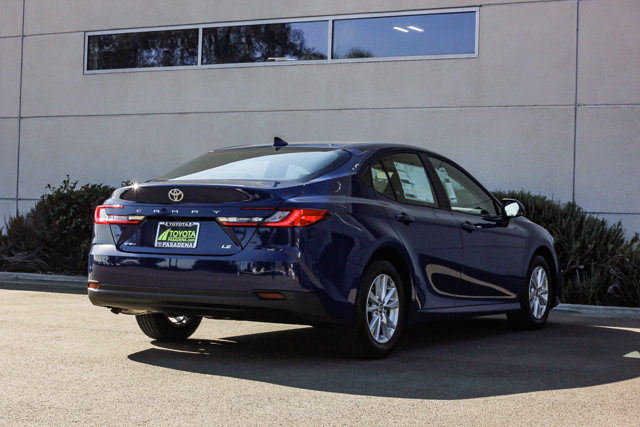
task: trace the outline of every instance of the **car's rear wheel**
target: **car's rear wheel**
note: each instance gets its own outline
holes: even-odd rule
[[[521,295],[520,304],[521,307],[519,311],[507,313],[507,317],[514,325],[523,329],[538,329],[543,327],[546,323],[551,305],[552,286],[553,284],[549,274],[550,270],[547,261],[541,256],[537,256],[532,259],[529,268],[526,283]]]
[[[199,316],[171,315],[171,316],[161,313],[151,313],[149,314],[136,315],[136,320],[141,330],[149,337],[161,341],[180,341],[185,340],[195,332],[203,318]]]
[[[386,356],[393,348],[397,344],[404,325],[405,315],[404,289],[401,277],[393,264],[385,260],[374,260],[366,269],[361,280],[356,305],[354,322],[351,326],[340,329],[341,344],[344,350],[349,356],[365,358],[378,358]]]

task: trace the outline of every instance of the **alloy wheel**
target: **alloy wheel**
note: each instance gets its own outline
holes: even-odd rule
[[[548,303],[549,285],[547,271],[541,266],[536,266],[530,277],[529,284],[529,304],[531,311],[533,317],[538,320],[542,319],[547,310]]]
[[[373,339],[378,343],[383,344],[389,341],[393,336],[397,328],[400,311],[400,305],[397,288],[392,278],[386,274],[379,274],[372,282],[369,288],[367,299],[367,318],[369,331]]]

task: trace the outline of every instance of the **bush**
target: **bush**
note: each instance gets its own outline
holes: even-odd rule
[[[514,198],[522,202],[528,219],[546,228],[554,238],[556,250],[564,281],[563,302],[579,304],[640,306],[640,239],[637,233],[630,239],[626,239],[621,223],[610,225],[604,220],[588,214],[576,204],[571,202],[563,204],[540,195],[534,195],[523,191],[493,192],[499,198]]]
[[[640,306],[640,239],[637,234],[631,239],[626,239],[620,223],[609,225],[603,220],[585,213],[583,209],[573,203],[562,204],[540,195],[511,191],[494,193],[500,198],[510,197],[520,200],[525,207],[527,218],[543,226],[554,236],[557,255],[564,279],[563,302],[582,304]],[[79,187],[67,177],[59,187],[47,186],[48,194],[43,195],[32,210],[25,215],[19,214],[8,221],[5,235],[0,235],[0,270],[68,274],[86,274],[93,224],[93,210],[112,194],[114,187],[98,184],[87,184]]]
[[[80,187],[67,176],[60,186],[54,187],[47,185],[48,194],[43,195],[32,210],[25,215],[19,214],[8,221],[5,235],[0,236],[0,269],[6,271],[39,272],[65,274],[86,274],[92,233],[94,208],[112,195],[114,187],[98,184],[87,184]]]

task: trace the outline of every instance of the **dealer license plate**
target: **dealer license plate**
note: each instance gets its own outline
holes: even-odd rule
[[[197,222],[159,222],[155,242],[155,247],[162,248],[196,248],[198,237],[200,224]]]

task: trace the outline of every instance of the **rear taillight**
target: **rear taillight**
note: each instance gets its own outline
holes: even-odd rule
[[[218,217],[218,221],[225,226],[254,226],[277,227],[298,227],[307,226],[318,222],[329,216],[330,212],[326,210],[314,209],[282,209],[265,218],[261,217]]]
[[[105,211],[108,209],[121,209],[124,207],[121,205],[101,205],[96,207],[94,215],[94,224],[136,224],[140,222],[144,217],[140,216],[126,215],[117,215],[109,214]]]
[[[307,226],[313,224],[326,218],[330,215],[329,211],[316,209],[294,209],[290,210],[286,210],[278,211],[266,219],[262,225],[265,226],[275,227],[298,226]]]

